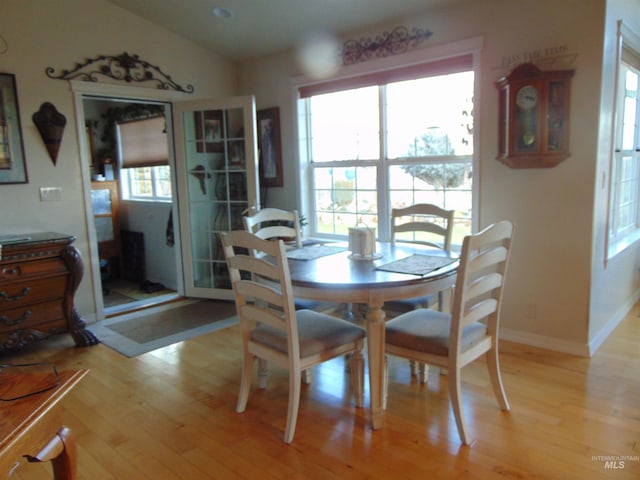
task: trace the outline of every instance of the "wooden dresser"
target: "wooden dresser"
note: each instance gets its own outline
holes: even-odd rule
[[[100,343],[94,334],[85,329],[85,323],[76,312],[74,305],[74,296],[83,274],[83,264],[78,251],[72,244],[76,237],[60,233],[46,232],[4,236],[0,236],[0,352],[19,349],[28,344],[51,335],[66,332],[71,334],[77,346],[88,346]]]

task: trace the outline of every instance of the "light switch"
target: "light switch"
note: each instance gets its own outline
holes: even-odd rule
[[[42,202],[55,201],[62,201],[62,187],[40,187],[40,199]]]

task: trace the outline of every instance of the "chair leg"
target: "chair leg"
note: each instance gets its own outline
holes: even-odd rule
[[[487,364],[492,385],[495,396],[502,410],[507,411],[511,410],[503,385],[499,365],[498,352],[497,348],[494,348],[487,353]]]
[[[464,445],[469,445],[471,440],[468,431],[464,417],[461,394],[461,386],[460,369],[457,367],[453,369],[449,368],[448,382],[452,407],[459,435]]]
[[[244,357],[240,389],[236,411],[239,413],[243,413],[246,407],[250,390],[253,372],[254,356],[247,351],[244,351]]]
[[[259,358],[258,361],[258,381],[260,389],[265,389],[268,375],[268,365],[267,360]]]
[[[419,381],[422,385],[428,383],[428,379],[429,365],[425,364],[426,363],[419,362],[419,366],[418,371]]]
[[[309,369],[305,369],[302,373],[302,382],[307,385],[311,384],[312,372],[310,368]]]
[[[362,349],[355,351],[352,355],[350,361],[350,368],[352,380],[352,386],[354,393],[356,407],[364,407],[364,358],[362,354]]]
[[[295,432],[299,407],[299,402],[301,390],[301,371],[289,371],[289,398],[287,418],[284,437],[284,442],[288,444],[292,442]]]
[[[383,410],[386,410],[387,406],[388,389],[389,379],[389,372],[388,357],[389,356],[385,355],[384,360],[384,373],[383,396]]]

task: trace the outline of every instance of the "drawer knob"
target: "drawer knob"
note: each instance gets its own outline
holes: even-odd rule
[[[5,316],[4,315],[0,316],[0,321],[6,326],[13,326],[18,325],[24,322],[32,313],[30,310],[27,310],[22,316],[12,320]]]
[[[23,299],[30,292],[31,288],[30,287],[27,287],[23,288],[22,293],[14,296],[9,296],[6,292],[2,291],[0,291],[0,297],[5,300],[10,301],[15,301]]]

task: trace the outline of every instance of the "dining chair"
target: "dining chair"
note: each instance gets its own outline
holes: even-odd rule
[[[277,239],[285,239],[295,244],[296,248],[300,248],[303,246],[301,229],[299,217],[297,210],[290,211],[276,208],[263,208],[252,215],[244,216],[243,221],[245,229],[260,238],[268,240]],[[333,310],[336,306],[328,303],[296,298],[295,303],[297,309],[312,309],[325,312]]]
[[[416,243],[445,250],[451,250],[452,235],[455,210],[446,210],[434,204],[421,203],[401,208],[393,208],[391,214],[391,243],[402,242]],[[384,305],[388,312],[402,313],[419,308],[430,308],[436,305],[441,312],[444,307],[444,292],[435,293],[414,298],[392,301]],[[410,367],[413,376],[417,373],[420,383],[427,382],[428,368],[423,362],[418,365],[411,360]]]
[[[299,248],[302,247],[302,236],[299,215],[296,209],[291,211],[275,208],[263,208],[252,215],[248,215],[243,217],[244,226],[246,230],[263,239],[272,239],[276,238],[289,239]]]
[[[451,314],[424,308],[406,312],[386,323],[386,353],[392,355],[447,368],[451,403],[460,437],[464,445],[469,445],[471,440],[462,410],[461,389],[461,368],[485,355],[492,387],[501,408],[506,411],[510,409],[500,374],[498,354],[498,335],[502,297],[514,226],[509,221],[499,221],[476,234],[464,237],[454,292]]]
[[[285,443],[290,443],[294,437],[300,401],[302,372],[318,364],[337,357],[350,354],[351,377],[356,406],[362,407],[364,402],[364,359],[362,353],[366,331],[360,327],[341,319],[308,309],[300,310],[295,309],[286,249],[283,241],[268,241],[246,231],[234,231],[221,234],[242,334],[243,364],[240,390],[236,411],[241,414],[246,408],[251,386],[254,360],[258,358],[261,362],[258,374],[261,388],[266,388],[266,363],[270,362],[289,371],[289,393],[288,410],[284,438]],[[249,255],[247,251],[255,251],[260,255]],[[269,283],[256,281],[257,277],[264,279]]]
[[[451,245],[455,211],[444,209],[436,205],[423,203],[401,208],[393,208],[391,214],[391,242],[407,242],[420,244],[446,250],[451,250]],[[437,301],[442,309],[442,292],[436,294],[399,301],[391,302],[391,306],[401,311],[405,311],[434,305]]]

